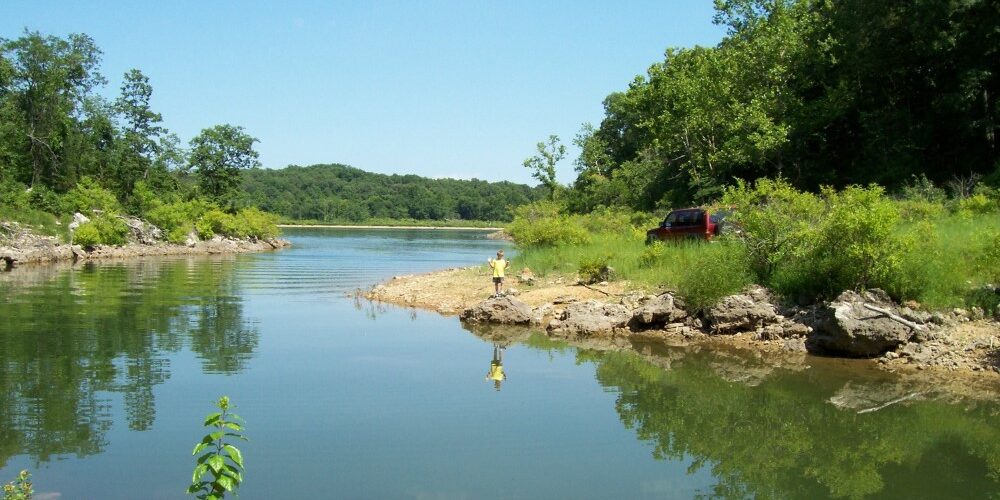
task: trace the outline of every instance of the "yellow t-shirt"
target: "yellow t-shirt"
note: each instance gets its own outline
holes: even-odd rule
[[[492,362],[489,371],[487,378],[491,380],[497,381],[501,381],[505,379],[505,375],[503,371],[503,367],[500,363]]]
[[[498,259],[492,261],[491,266],[493,269],[493,277],[499,277],[501,278],[505,277],[504,272],[507,266],[508,262],[504,259]]]

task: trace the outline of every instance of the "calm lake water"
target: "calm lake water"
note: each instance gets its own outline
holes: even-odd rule
[[[872,404],[911,390],[899,381],[848,362],[810,358],[772,369],[772,363],[734,352],[649,348],[637,353],[578,349],[529,331],[469,332],[455,318],[356,300],[349,295],[391,276],[484,262],[499,246],[473,231],[289,229],[292,249],[273,253],[26,268],[0,275],[0,480],[7,482],[25,467],[32,472],[37,493],[69,499],[183,498],[194,462],[189,452],[203,434],[201,422],[219,395],[228,394],[244,418],[250,442],[241,445],[248,469],[239,498],[745,498],[885,497],[890,498],[1000,498],[1000,406],[994,403],[911,400],[863,414],[832,402],[871,396]],[[507,378],[498,389],[487,377],[499,337],[508,338],[501,362]]]

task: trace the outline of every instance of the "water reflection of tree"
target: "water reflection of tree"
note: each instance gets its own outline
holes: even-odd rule
[[[718,482],[710,496],[733,498],[753,497],[770,498],[859,497],[876,494],[904,497],[947,496],[961,490],[963,496],[986,498],[1000,486],[1000,428],[994,424],[996,406],[970,408],[931,401],[862,415],[830,405],[827,400],[842,383],[809,372],[777,374],[756,387],[725,381],[711,367],[712,359],[681,363],[668,371],[634,353],[580,351],[578,359],[595,363],[598,382],[619,392],[615,407],[626,427],[634,429],[639,439],[652,443],[657,459],[695,460],[692,471],[709,464]],[[931,484],[912,479],[929,462],[934,463],[935,477]],[[943,448],[948,449],[948,459],[940,456]]]
[[[188,346],[201,359],[206,372],[234,373],[242,370],[258,344],[258,332],[244,320],[231,260],[201,260],[91,265],[79,269],[59,268],[22,269],[0,275],[0,296],[5,298],[0,334],[0,467],[13,455],[27,454],[40,461],[64,454],[87,455],[100,452],[106,446],[105,435],[112,422],[110,399],[101,393],[121,393],[125,404],[124,413],[130,429],[147,430],[154,424],[156,411],[152,388],[170,378],[168,354]]]

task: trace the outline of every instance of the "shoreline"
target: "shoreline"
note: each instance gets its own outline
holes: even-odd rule
[[[912,340],[879,356],[864,358],[817,353],[807,349],[811,334],[772,337],[750,329],[722,334],[709,332],[697,318],[690,327],[675,323],[639,332],[616,326],[603,333],[573,334],[561,329],[560,315],[575,304],[594,303],[617,307],[638,297],[651,298],[657,292],[638,288],[623,282],[603,282],[597,285],[579,285],[572,276],[534,277],[527,270],[517,273],[512,271],[507,286],[511,297],[525,304],[532,312],[531,326],[515,326],[463,321],[463,327],[479,336],[507,337],[506,331],[530,330],[584,348],[629,350],[646,356],[650,347],[660,346],[699,349],[734,349],[760,360],[772,360],[775,368],[789,365],[808,367],[808,359],[826,358],[898,375],[934,394],[1000,399],[1000,322],[991,319],[953,318],[933,340]],[[433,311],[446,316],[458,316],[468,309],[491,303],[492,285],[484,265],[462,268],[451,268],[418,275],[395,276],[372,287],[362,295],[370,301]]]
[[[130,243],[120,246],[103,246],[99,245],[87,250],[78,245],[55,243],[47,239],[38,240],[31,246],[0,246],[0,272],[9,271],[19,267],[97,260],[126,259],[145,257],[180,255],[206,255],[252,253],[279,250],[291,246],[290,241],[279,239],[254,241],[219,238],[206,241],[199,241],[190,246],[161,242],[151,244],[137,243]]]
[[[498,231],[504,229],[501,227],[473,227],[451,226],[399,226],[377,225],[340,225],[334,224],[330,225],[322,224],[276,224],[281,228],[322,228],[345,229],[408,229],[431,230],[465,230],[488,231]]]

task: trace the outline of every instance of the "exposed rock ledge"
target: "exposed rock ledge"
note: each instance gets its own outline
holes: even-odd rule
[[[493,288],[482,266],[411,276],[399,276],[372,289],[364,295],[371,300],[432,309],[447,314],[458,314],[469,325],[506,324],[528,324],[550,336],[580,342],[604,341],[625,348],[639,348],[642,344],[726,345],[766,352],[812,353],[839,357],[868,358],[871,366],[902,372],[925,371],[951,375],[961,373],[1000,384],[1000,323],[977,309],[931,313],[919,310],[916,305],[896,305],[882,291],[846,292],[833,301],[805,308],[783,305],[768,290],[756,286],[721,300],[716,306],[698,315],[687,312],[683,299],[669,292],[653,294],[632,290],[622,282],[587,287],[565,277],[536,278],[526,271],[508,279],[510,295],[506,297],[486,299]]]
[[[291,246],[288,241],[280,239],[258,240],[260,241],[240,240],[218,237],[205,241],[189,241],[187,245],[182,245],[152,241],[144,236],[134,237],[134,241],[122,246],[105,246],[99,245],[92,248],[84,248],[78,245],[61,244],[55,237],[36,235],[12,223],[3,223],[5,237],[0,242],[0,271],[7,270],[19,265],[82,260],[128,258],[143,256],[237,253],[247,253],[279,249]]]

